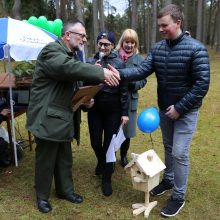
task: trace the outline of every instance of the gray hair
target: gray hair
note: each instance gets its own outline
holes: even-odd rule
[[[74,21],[68,21],[63,24],[62,32],[62,36],[64,36],[65,32],[69,31],[71,28],[77,24],[81,24],[84,28],[85,27],[84,23],[78,20]]]

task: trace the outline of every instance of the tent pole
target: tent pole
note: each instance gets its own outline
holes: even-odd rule
[[[5,47],[6,56],[5,56],[8,60],[8,77],[9,87],[10,101],[10,105],[11,113],[10,111],[11,116],[11,120],[12,134],[13,139],[14,155],[15,165],[17,168],[18,164],[17,156],[16,139],[15,133],[14,118],[14,112],[13,108],[14,102],[12,98],[12,88],[11,71],[11,66],[10,51],[10,47],[11,46],[7,45]]]
[[[4,73],[6,73],[6,66],[4,58],[3,61]]]

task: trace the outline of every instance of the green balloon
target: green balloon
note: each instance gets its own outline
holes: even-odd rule
[[[54,33],[54,25],[53,21],[48,20],[50,21],[47,22],[48,28],[47,30],[52,33]]]
[[[61,31],[63,24],[63,23],[61,19],[57,19],[55,20],[54,21],[54,34],[57,36],[61,36]]]
[[[47,29],[47,18],[44,16],[40,16],[38,19],[38,26],[44,29]]]
[[[59,37],[61,36],[61,28],[58,28],[54,30],[54,34]]]
[[[37,21],[38,21],[36,17],[35,16],[31,16],[30,18],[29,16],[28,23],[29,23],[33,25],[37,26]]]
[[[55,19],[54,22],[55,23],[57,23],[55,24],[61,27],[63,26],[63,24],[62,20],[58,18],[59,19]]]

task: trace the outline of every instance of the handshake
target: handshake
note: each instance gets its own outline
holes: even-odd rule
[[[108,65],[108,69],[106,68],[104,68],[104,81],[107,85],[111,86],[115,86],[119,85],[120,77],[120,75],[118,71],[113,67],[109,64]]]

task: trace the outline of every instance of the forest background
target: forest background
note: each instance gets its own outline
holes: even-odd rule
[[[190,31],[192,36],[219,52],[220,50],[220,21],[220,0],[137,0],[119,0],[115,1],[103,0],[21,0],[0,0],[0,17],[4,17],[8,16],[20,20],[27,19],[31,16],[46,16],[48,20],[54,20],[59,17],[63,22],[72,19],[78,19],[85,23],[89,40],[86,46],[87,57],[95,53],[96,47],[96,38],[99,31],[107,30],[112,31],[117,35],[117,41],[125,28],[134,28],[138,33],[140,41],[140,52],[143,54],[147,54],[153,44],[160,39],[157,26],[157,14],[160,9],[167,4],[174,3],[181,6],[185,15],[184,30]],[[117,5],[121,4],[123,4],[127,7],[123,13],[117,10]]]

